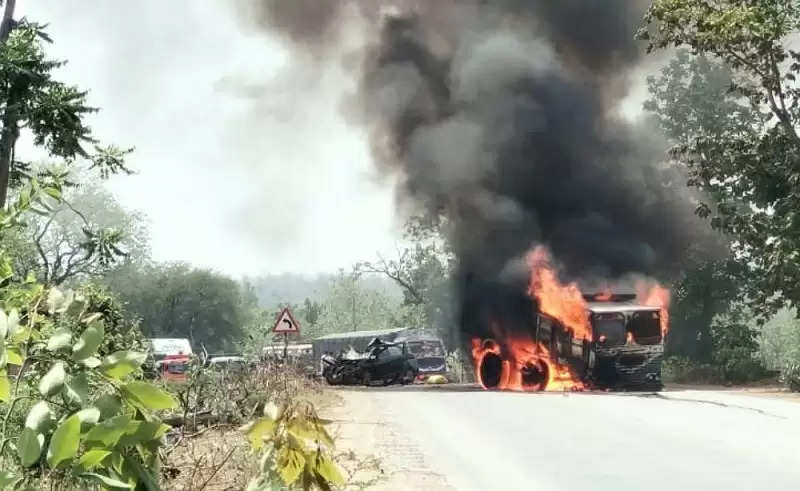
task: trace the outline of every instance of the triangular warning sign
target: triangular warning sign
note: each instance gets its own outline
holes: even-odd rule
[[[300,331],[300,327],[291,314],[288,308],[284,308],[278,317],[276,322],[272,330],[273,333],[297,333]]]

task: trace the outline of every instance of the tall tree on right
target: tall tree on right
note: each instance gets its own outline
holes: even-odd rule
[[[797,128],[800,117],[800,89],[795,82],[800,66],[800,53],[788,48],[787,38],[796,33],[800,22],[800,8],[794,0],[654,0],[637,37],[648,41],[648,52],[671,47],[686,48],[729,71],[731,83],[716,102],[721,110],[713,115],[713,124],[689,124],[696,115],[695,108],[679,105],[690,101],[675,101],[659,110],[685,132],[672,149],[671,155],[689,170],[689,185],[703,190],[710,199],[698,205],[697,214],[710,218],[712,226],[730,235],[735,255],[751,269],[746,296],[755,312],[765,319],[786,302],[800,306],[800,139]],[[709,101],[698,99],[691,103],[702,104]]]

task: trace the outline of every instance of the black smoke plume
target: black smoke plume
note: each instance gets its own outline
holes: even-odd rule
[[[447,216],[447,235],[458,257],[461,299],[484,313],[468,313],[467,318],[485,318],[489,311],[526,312],[515,296],[524,291],[525,274],[518,274],[519,258],[535,244],[547,244],[567,279],[617,278],[632,273],[669,277],[697,236],[699,222],[693,215],[693,203],[679,172],[663,165],[665,144],[650,130],[629,123],[618,116],[618,105],[627,92],[632,72],[641,61],[642,49],[633,39],[648,2],[628,0],[497,0],[311,1],[253,0],[260,5],[265,22],[297,47],[319,55],[328,52],[342,30],[358,25],[365,29],[365,44],[355,76],[359,79],[357,95],[346,103],[348,113],[370,130],[370,142],[378,167],[399,179],[398,198],[403,205],[413,204],[432,216]]]

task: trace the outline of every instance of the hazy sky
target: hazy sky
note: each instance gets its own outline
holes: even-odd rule
[[[48,48],[51,56],[70,60],[58,77],[90,90],[89,102],[103,110],[90,120],[96,135],[104,141],[137,148],[129,162],[140,174],[112,180],[110,187],[126,207],[143,211],[150,217],[153,253],[156,260],[183,260],[236,275],[267,273],[332,271],[394,247],[398,227],[390,184],[373,176],[364,134],[342,122],[338,108],[342,95],[353,83],[336,69],[297,78],[299,68],[277,42],[243,26],[228,0],[139,0],[134,2],[99,0],[18,0],[18,15],[50,24],[48,31],[56,42]]]

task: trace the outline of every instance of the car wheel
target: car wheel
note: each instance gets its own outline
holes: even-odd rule
[[[405,385],[410,384],[414,381],[415,377],[415,375],[414,371],[409,369],[410,370],[407,370],[401,382]]]
[[[370,386],[372,382],[371,376],[369,372],[365,371],[362,376],[362,384],[366,386]]]

